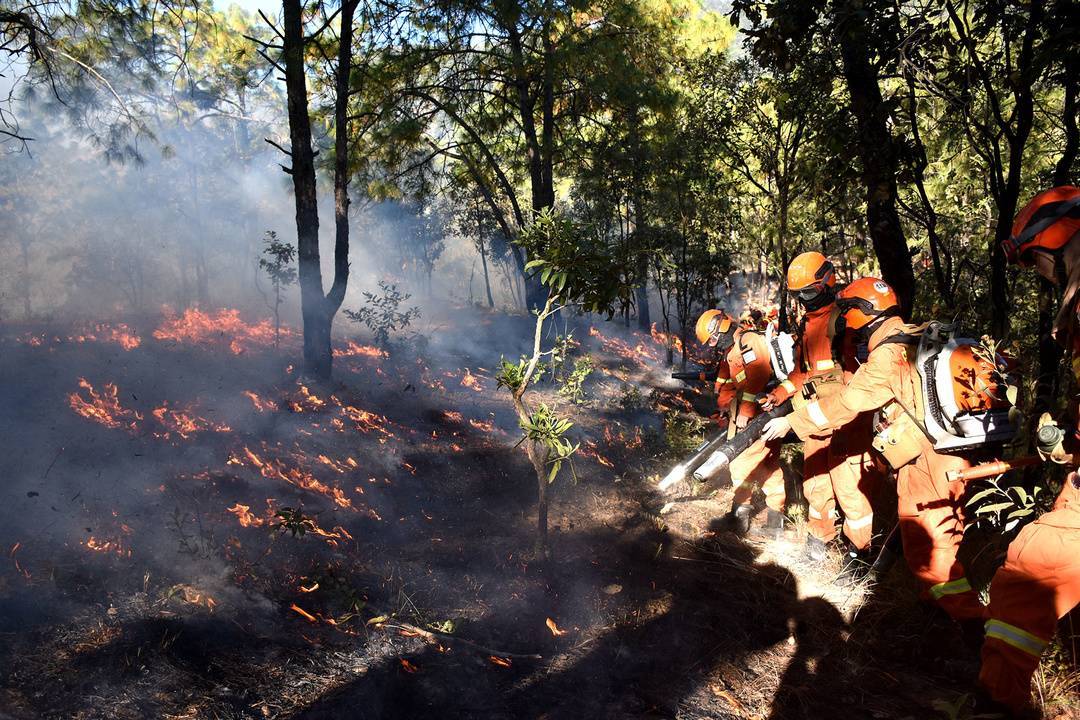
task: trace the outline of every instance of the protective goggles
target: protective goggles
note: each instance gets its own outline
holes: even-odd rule
[[[798,290],[788,291],[797,298],[798,301],[804,304],[811,302],[821,296],[824,288],[814,285]]]
[[[707,326],[707,331],[711,338],[712,344],[715,344],[721,335],[729,332],[732,326],[732,319],[724,314],[711,319]]]

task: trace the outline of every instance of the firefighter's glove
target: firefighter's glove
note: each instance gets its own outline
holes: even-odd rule
[[[787,416],[783,416],[771,419],[765,426],[762,432],[761,439],[766,442],[770,442],[784,438],[790,432],[791,428],[790,422]]]
[[[1065,464],[1068,459],[1063,443],[1065,434],[1061,427],[1052,418],[1049,413],[1044,413],[1040,416],[1037,426],[1036,448],[1039,455],[1044,461],[1049,461],[1059,464]]]
[[[758,398],[758,403],[764,411],[769,411],[786,401],[790,396],[782,386],[780,386]]]
[[[741,414],[737,414],[735,421],[735,425],[736,429],[741,431],[746,427],[749,422],[750,418],[747,416]]]

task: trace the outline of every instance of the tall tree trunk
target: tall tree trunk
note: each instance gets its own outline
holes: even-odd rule
[[[480,243],[480,249],[485,287],[486,297],[489,308],[494,309],[495,305],[492,293],[487,260],[487,256],[485,244],[481,236]]]
[[[298,254],[298,275],[301,292],[301,310],[303,322],[303,354],[305,371],[321,378],[330,376],[332,364],[329,342],[329,324],[326,316],[319,253],[319,227],[314,160],[306,83],[304,26],[301,0],[283,0],[284,32],[283,45],[292,163],[289,172],[293,181]]]
[[[870,61],[871,54],[864,22],[859,16],[861,5],[857,0],[848,0],[844,6],[845,17],[838,32],[844,74],[857,127],[857,142],[865,193],[867,226],[881,268],[883,279],[891,285],[898,295],[904,317],[909,318],[915,290],[915,278],[900,219],[896,209],[898,160],[895,144],[888,127],[888,111],[881,94],[877,70]]]
[[[643,244],[647,242],[649,223],[648,210],[646,205],[645,172],[645,158],[641,140],[640,129],[641,122],[637,104],[633,102],[629,110],[629,135],[630,155],[632,160],[631,177],[631,192],[634,218],[633,235],[637,252],[637,265],[636,269],[638,285],[635,289],[635,299],[639,329],[648,332],[651,328],[651,321],[648,291],[648,259],[646,253],[641,251]]]
[[[1072,184],[1074,178],[1072,169],[1080,152],[1080,127],[1078,127],[1078,110],[1077,95],[1080,88],[1080,62],[1073,60],[1066,65],[1064,74],[1065,94],[1063,112],[1063,123],[1065,131],[1065,146],[1054,171],[1053,182],[1055,186]]]
[[[347,157],[348,125],[344,114],[348,99],[348,81],[351,64],[352,17],[357,1],[343,3],[341,15],[341,38],[339,52],[335,119],[340,122],[335,128],[335,276],[329,296],[324,295],[320,261],[317,195],[304,59],[305,43],[302,0],[283,0],[284,27],[283,52],[290,132],[292,168],[287,172],[292,176],[295,200],[298,252],[298,267],[303,325],[303,352],[305,372],[319,379],[329,379],[332,372],[331,332],[333,319],[344,298],[348,277],[348,236]]]

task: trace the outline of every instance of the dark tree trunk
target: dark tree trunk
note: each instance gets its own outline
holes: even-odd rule
[[[895,144],[888,127],[888,110],[882,98],[877,70],[870,61],[871,53],[864,23],[858,15],[858,3],[853,0],[847,3],[845,17],[838,32],[844,74],[857,127],[857,142],[865,193],[867,226],[881,268],[883,279],[891,285],[898,295],[904,317],[909,317],[915,290],[914,273],[897,209],[897,176],[898,159]]]
[[[1080,152],[1080,127],[1078,127],[1078,114],[1077,95],[1080,84],[1080,63],[1073,62],[1066,66],[1064,75],[1065,91],[1063,114],[1063,123],[1065,131],[1065,146],[1054,171],[1053,182],[1055,186],[1073,184],[1073,174],[1072,169]]]
[[[305,41],[301,0],[283,0],[284,27],[283,56],[288,104],[292,166],[288,173],[292,176],[296,209],[299,284],[301,289],[301,312],[303,320],[303,352],[305,372],[319,379],[329,379],[332,372],[331,332],[333,319],[344,298],[348,277],[348,237],[347,156],[348,126],[343,114],[348,100],[348,80],[351,61],[352,16],[357,2],[344,2],[342,11],[335,119],[342,123],[335,127],[335,230],[335,276],[329,296],[324,296],[320,260],[316,179],[308,103],[304,57]]]

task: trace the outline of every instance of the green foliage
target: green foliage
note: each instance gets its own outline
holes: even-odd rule
[[[535,273],[540,281],[560,304],[577,304],[585,311],[606,314],[609,318],[614,315],[616,303],[621,300],[628,302],[633,289],[624,282],[619,265],[596,240],[590,229],[549,208],[544,208],[516,241],[524,248],[531,259],[525,266],[525,271]]]
[[[512,363],[504,358],[500,358],[500,364],[499,368],[496,372],[495,377],[497,384],[497,388],[505,388],[513,394],[518,394],[522,387],[525,381],[525,376],[529,362],[526,358],[522,358],[516,363]]]
[[[275,513],[276,520],[272,525],[282,533],[288,532],[294,537],[302,537],[308,532],[314,531],[317,527],[316,521],[312,518],[304,515],[302,506],[296,508],[284,507]]]
[[[566,439],[564,435],[574,424],[568,420],[560,417],[545,404],[541,403],[531,415],[519,421],[526,440],[542,445],[547,450],[547,462],[550,467],[547,477],[549,484],[555,480],[563,463],[569,459],[572,473],[576,479],[571,458],[580,446]]]
[[[259,266],[270,278],[276,292],[280,299],[280,290],[295,283],[297,279],[297,271],[293,264],[296,257],[296,246],[281,241],[275,231],[267,230],[264,237],[263,257],[259,258]]]
[[[574,367],[570,374],[559,389],[558,394],[575,404],[582,404],[585,400],[584,383],[595,368],[590,354],[575,360]]]
[[[551,348],[547,353],[548,360],[545,366],[545,370],[550,372],[550,379],[554,382],[560,378],[569,358],[581,345],[573,337],[573,333],[569,333],[565,336],[561,335],[557,336]]]
[[[622,386],[620,393],[616,401],[616,405],[626,412],[634,412],[646,409],[650,406],[649,400],[640,390],[637,386],[627,383]]]
[[[664,414],[664,438],[667,449],[673,456],[684,456],[697,448],[702,443],[704,436],[705,421],[697,415],[687,415],[674,410]]]
[[[392,335],[407,329],[413,320],[419,318],[421,313],[418,307],[412,307],[402,310],[401,306],[411,298],[410,294],[399,291],[396,285],[380,279],[378,283],[381,293],[362,292],[367,305],[356,311],[344,310],[345,315],[354,322],[364,324],[372,334],[377,345],[386,349],[390,344]]]
[[[986,487],[973,494],[966,502],[967,514],[973,526],[1003,535],[1015,534],[1022,526],[1032,521],[1053,502],[1044,486],[1036,485],[1029,490],[1016,482],[1005,482],[1005,475],[986,481]]]

